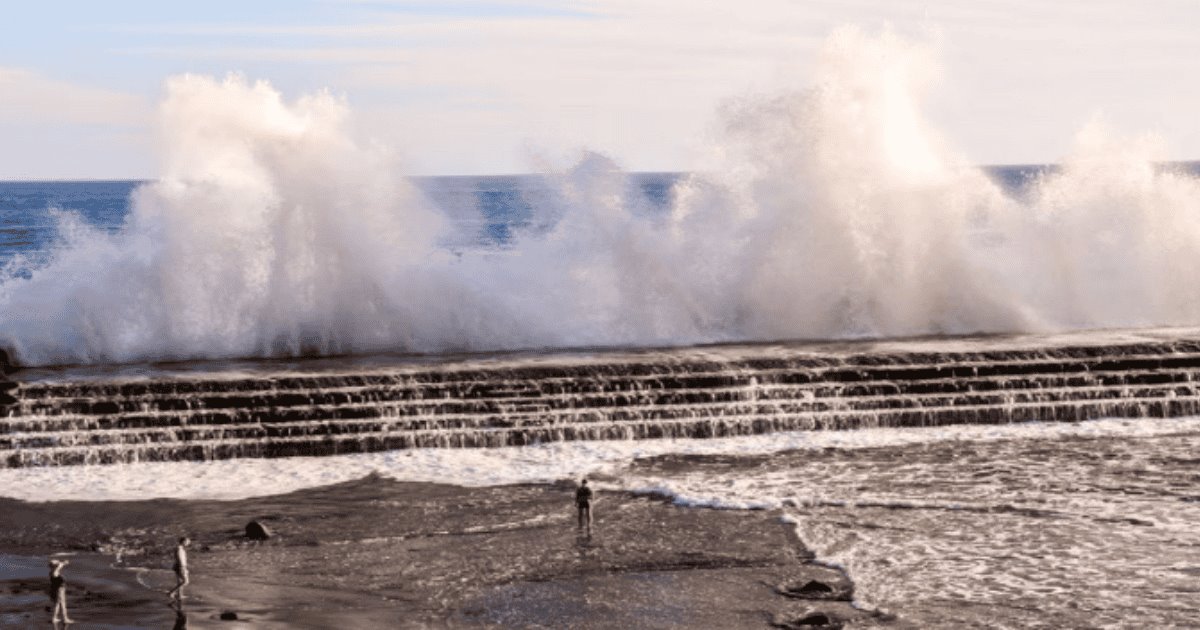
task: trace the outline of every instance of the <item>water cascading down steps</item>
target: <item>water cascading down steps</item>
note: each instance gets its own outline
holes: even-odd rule
[[[701,438],[793,431],[1039,421],[1073,422],[1104,417],[1173,417],[1200,414],[1200,340],[1175,339],[1150,342],[967,350],[926,350],[918,343],[902,349],[852,345],[821,350],[803,346],[759,345],[510,358],[399,361],[391,365],[270,368],[267,363],[253,371],[221,370],[111,377],[29,376],[21,370],[0,379],[0,462],[7,467],[334,454],[428,447],[498,447],[570,440]]]

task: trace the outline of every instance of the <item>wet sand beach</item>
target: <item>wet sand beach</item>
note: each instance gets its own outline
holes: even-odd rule
[[[0,627],[17,628],[49,624],[45,555],[65,552],[72,560],[66,571],[74,628],[213,627],[306,628],[369,628],[396,627],[751,628],[798,621],[813,612],[825,614],[833,621],[854,619],[857,627],[903,625],[852,607],[847,600],[852,587],[839,571],[818,565],[778,511],[738,511],[680,507],[656,496],[601,491],[591,539],[577,532],[570,483],[473,488],[423,483],[404,483],[373,476],[356,481],[281,495],[233,501],[29,502],[0,499]],[[180,615],[169,606],[165,592],[175,583],[170,568],[174,541],[184,533],[193,539],[190,559],[192,578]],[[244,527],[251,519],[265,524],[273,536],[262,543],[246,539]],[[831,587],[833,592],[784,595],[815,580]]]

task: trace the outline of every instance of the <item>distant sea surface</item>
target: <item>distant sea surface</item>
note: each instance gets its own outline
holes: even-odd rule
[[[56,214],[65,211],[76,213],[92,227],[109,232],[119,231],[130,211],[131,196],[143,180],[120,181],[0,181],[0,268],[20,255],[35,266],[52,248],[58,235]],[[448,216],[457,228],[452,247],[502,247],[510,242],[518,231],[530,227],[540,200],[550,194],[553,184],[540,175],[512,175],[508,176],[462,176],[413,178],[413,182],[431,202]],[[671,205],[673,185],[686,175],[678,173],[637,173],[631,175],[632,184],[645,198],[652,210],[665,212]],[[987,171],[997,183],[1011,193],[1018,194],[1025,184],[1047,167],[1039,166],[988,167]],[[1193,170],[1200,173],[1200,165],[1191,165]]]
[[[109,232],[119,231],[130,211],[131,197],[144,180],[118,181],[0,181],[0,268],[21,255],[34,266],[51,251],[59,235],[57,216],[63,211],[75,213],[94,228]],[[452,247],[502,247],[511,241],[516,231],[530,226],[537,203],[548,193],[551,185],[545,177],[534,175],[462,176],[416,178],[412,180],[431,202],[449,217],[457,229]],[[633,185],[644,195],[651,208],[664,210],[669,206],[672,186],[683,176],[675,173],[640,173],[631,176]]]

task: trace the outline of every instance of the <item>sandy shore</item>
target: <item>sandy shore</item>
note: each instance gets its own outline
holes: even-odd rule
[[[282,495],[237,501],[27,502],[0,499],[0,628],[49,624],[45,561],[49,553],[70,553],[73,561],[66,571],[72,615],[80,628],[246,627],[245,623],[220,619],[227,612],[257,628],[509,627],[582,628],[752,628],[797,621],[814,612],[829,616],[832,628],[851,620],[856,627],[903,625],[853,608],[847,600],[852,587],[840,572],[812,563],[811,556],[777,512],[681,508],[657,497],[601,492],[593,537],[580,536],[573,520],[570,484],[466,488],[446,485],[401,483],[370,476],[354,482]],[[191,557],[193,584],[181,612],[170,609],[164,592],[173,584],[169,558],[174,539],[185,533],[195,540]],[[256,519],[270,527],[273,537],[264,543],[245,540],[244,525]],[[831,587],[834,592],[791,596],[781,593],[816,580]]]

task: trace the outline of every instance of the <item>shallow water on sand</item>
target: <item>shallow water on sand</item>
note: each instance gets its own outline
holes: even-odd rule
[[[634,464],[629,477],[676,491],[681,500],[698,502],[751,501],[767,505],[785,505],[802,539],[824,560],[844,566],[856,584],[860,604],[882,609],[925,628],[992,627],[1200,627],[1200,451],[1200,431],[1173,435],[1039,438],[992,441],[948,441],[848,450],[800,451],[750,459],[666,457]]]
[[[858,603],[890,612],[920,627],[1198,627],[1200,612],[1200,420],[1106,420],[1081,423],[806,432],[714,440],[566,443],[506,449],[435,449],[330,457],[0,470],[0,487],[29,501],[62,498],[128,499],[160,496],[226,498],[270,494],[346,481],[374,472],[398,480],[447,482],[475,486],[560,480],[588,473],[601,489],[620,489],[669,494],[682,504],[738,508],[783,507],[796,524],[799,537],[825,561],[843,566],[857,585]]]

